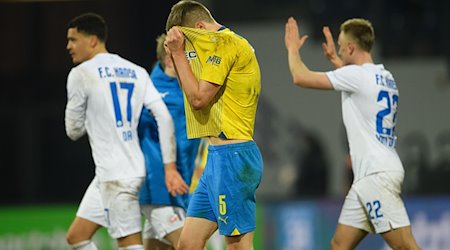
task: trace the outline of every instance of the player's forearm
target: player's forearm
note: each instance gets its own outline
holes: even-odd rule
[[[86,99],[81,91],[77,91],[76,87],[80,86],[76,83],[80,83],[75,80],[78,75],[76,73],[77,71],[72,70],[69,77],[68,86],[68,99],[65,110],[65,127],[67,136],[74,141],[78,139],[83,136],[86,132],[85,124],[86,118]]]
[[[299,53],[300,52],[291,49],[289,50],[288,51],[288,57],[289,67],[291,74],[294,85],[295,84],[301,87],[308,87],[307,82],[307,77],[310,72],[310,71],[303,62]]]
[[[297,51],[292,50],[288,50],[288,54],[289,66],[291,74],[293,79],[293,83],[300,87],[316,89],[332,89],[332,86],[324,72],[315,72],[310,70],[303,62],[300,55]]]
[[[341,59],[336,55],[327,59],[330,61],[330,62],[336,69],[342,67],[343,65],[343,63]]]
[[[176,163],[174,162],[167,162],[169,163],[165,163],[164,166],[165,172],[172,171],[178,171],[177,168]]]
[[[184,53],[173,53],[172,56],[174,63],[178,76],[179,81],[182,88],[186,95],[188,102],[195,108],[200,106],[203,101],[202,96],[200,93],[199,83],[197,79],[193,73],[191,68],[186,58]]]
[[[162,157],[164,163],[170,163],[176,161],[176,144],[174,126],[173,120],[164,102],[160,101],[161,102],[156,102],[151,105],[151,110],[154,116],[157,123],[161,148]]]
[[[65,125],[66,133],[69,138],[74,141],[79,139],[81,137],[86,133],[86,130],[84,126],[84,120],[83,122],[71,119],[66,116],[65,121]]]

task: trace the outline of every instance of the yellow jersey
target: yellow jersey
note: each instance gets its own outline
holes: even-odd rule
[[[208,106],[200,110],[194,110],[184,97],[188,138],[195,138],[211,136],[218,137],[222,134],[228,139],[242,139],[253,140],[253,134],[257,105],[261,89],[261,78],[259,65],[254,50],[246,39],[225,28],[218,31],[181,27],[185,37],[185,48],[186,56],[197,79],[206,81],[222,86]]]

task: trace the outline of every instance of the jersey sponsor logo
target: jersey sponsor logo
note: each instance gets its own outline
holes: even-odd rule
[[[397,90],[397,86],[395,81],[394,80],[394,79],[379,74],[375,74],[375,81],[377,85],[379,85],[390,88],[396,90]]]
[[[214,55],[213,56],[209,56],[206,62],[208,64],[216,65],[220,65],[221,61],[221,57]]]
[[[100,78],[110,78],[115,77],[126,78],[137,79],[137,76],[135,70],[130,68],[119,67],[115,67],[112,69],[108,67],[98,67],[97,70]]]
[[[165,98],[166,96],[170,94],[170,92],[166,91],[167,92],[160,93],[161,98]]]
[[[227,223],[228,216],[227,216],[224,218],[220,216],[219,215],[218,220],[224,223],[224,224],[228,224]]]
[[[169,218],[169,222],[172,224],[173,224],[179,221],[180,220],[178,216],[177,215],[173,215]]]
[[[189,61],[190,60],[197,58],[197,56],[196,51],[192,50],[193,51],[186,51],[186,57]]]

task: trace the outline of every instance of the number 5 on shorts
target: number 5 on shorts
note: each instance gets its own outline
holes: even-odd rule
[[[225,199],[225,195],[219,195],[219,211],[221,215],[225,215],[227,211]]]

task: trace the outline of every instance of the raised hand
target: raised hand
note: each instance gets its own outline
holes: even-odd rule
[[[339,57],[336,52],[336,49],[332,34],[328,26],[324,26],[323,29],[323,33],[327,42],[323,43],[322,42],[322,46],[324,54],[331,63],[337,68],[344,66],[342,61]]]
[[[184,52],[184,35],[180,29],[176,26],[173,26],[167,33],[166,38],[164,43],[166,50],[166,52],[170,53],[174,53],[180,50],[183,54]]]
[[[288,51],[289,50],[293,50],[298,51],[303,45],[308,37],[309,36],[305,35],[301,36],[299,32],[298,26],[296,20],[292,17],[290,17],[287,22],[285,26],[285,45]]]

